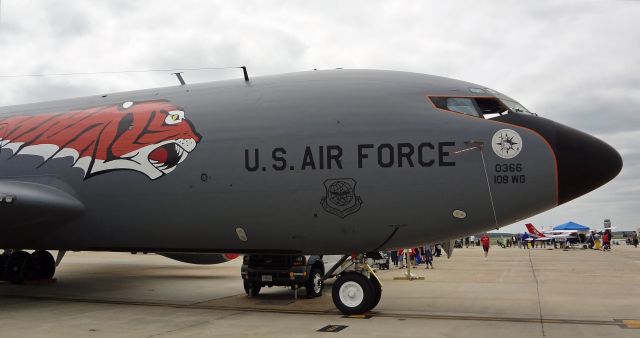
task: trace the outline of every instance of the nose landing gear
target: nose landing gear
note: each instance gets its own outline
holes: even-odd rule
[[[54,258],[48,251],[42,250],[38,250],[30,254],[24,251],[17,250],[9,252],[5,251],[0,258],[0,280],[5,280],[14,284],[21,284],[25,281],[30,280],[42,280],[51,279],[55,273],[56,263]]]
[[[335,306],[345,315],[356,315],[363,314],[373,309],[379,303],[382,293],[382,285],[373,271],[365,261],[364,255],[359,255],[352,259],[352,263],[340,273],[332,289],[332,298]]]

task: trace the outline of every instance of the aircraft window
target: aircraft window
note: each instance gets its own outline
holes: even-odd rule
[[[465,114],[478,117],[480,116],[472,98],[441,97],[430,97],[430,99],[434,105],[438,108],[451,111]]]
[[[492,118],[503,114],[508,112],[508,107],[504,104],[497,98],[476,98],[475,100],[484,118]]]
[[[518,113],[536,115],[531,113],[525,108],[517,102],[509,100],[503,100],[493,97],[435,97],[430,97],[431,100],[436,107],[442,109],[478,117],[482,117],[486,119],[490,119],[508,113]]]
[[[469,115],[476,116],[480,116],[471,98],[446,98],[446,109],[451,111],[463,113]]]
[[[503,99],[502,102],[508,107],[511,112],[518,113],[533,115],[535,115],[534,114],[527,110],[527,109],[517,102]]]

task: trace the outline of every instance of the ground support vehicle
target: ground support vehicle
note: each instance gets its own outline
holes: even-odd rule
[[[241,270],[241,274],[243,281],[244,290],[250,296],[257,296],[262,287],[282,286],[289,287],[296,291],[295,295],[297,296],[297,290],[303,287],[305,288],[307,297],[312,298],[321,296],[324,284],[324,280],[334,275],[325,276],[325,274],[342,256],[322,255],[244,255]]]

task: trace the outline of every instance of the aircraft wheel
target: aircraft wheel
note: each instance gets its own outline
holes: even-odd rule
[[[46,250],[37,250],[31,254],[29,262],[29,272],[28,279],[34,279],[38,280],[45,279],[51,279],[55,273],[56,266],[54,257]]]
[[[22,284],[25,280],[25,278],[29,273],[28,269],[30,264],[30,254],[24,251],[14,251],[9,257],[6,265],[5,274],[6,280],[14,284]]]
[[[369,280],[370,283],[374,292],[375,299],[374,297],[373,301],[368,310],[370,310],[376,307],[381,299],[382,293],[382,287],[378,280],[374,277],[370,277]]]
[[[309,279],[305,285],[306,293],[308,298],[313,298],[322,296],[322,290],[324,285],[323,276],[321,269],[317,267],[313,267],[311,271]]]
[[[255,285],[250,282],[247,280],[243,280],[243,284],[245,292],[251,297],[256,297],[259,293],[261,289],[261,286],[259,285]]]
[[[372,308],[371,304],[375,302],[375,292],[373,286],[366,277],[359,273],[355,272],[346,272],[339,276],[333,286],[332,291],[332,298],[335,306],[345,315],[353,315],[365,313]]]

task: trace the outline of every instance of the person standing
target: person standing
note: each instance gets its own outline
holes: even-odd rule
[[[633,244],[635,248],[637,248],[639,243],[638,234],[636,231],[634,231],[631,236],[632,244]]]
[[[594,231],[591,231],[589,235],[589,238],[587,242],[588,244],[589,249],[593,249],[595,245],[595,235]]]
[[[442,253],[441,247],[440,244],[436,244],[435,247],[434,252],[434,256],[436,257],[440,257]]]
[[[429,265],[433,270],[433,254],[432,250],[430,246],[426,246],[425,249],[425,265],[426,265],[425,269],[429,269]]]
[[[480,240],[484,253],[485,258],[487,257],[489,249],[490,243],[490,239],[487,233],[483,234],[483,235]]]
[[[602,237],[603,243],[602,250],[605,251],[610,250],[610,242],[611,238],[610,231],[608,230],[606,230],[603,235]]]
[[[527,232],[524,232],[521,237],[522,245],[525,249],[528,249],[530,244],[529,243],[528,238],[529,240],[529,236]]]
[[[521,233],[517,233],[516,241],[517,241],[518,248],[522,249],[522,238],[520,234]]]

